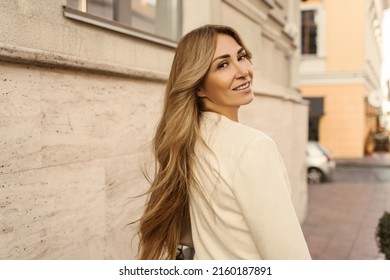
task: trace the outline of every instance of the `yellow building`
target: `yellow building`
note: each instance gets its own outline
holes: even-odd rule
[[[301,49],[302,57],[300,69],[300,86],[303,96],[311,101],[309,127],[309,138],[317,140],[331,151],[336,157],[351,158],[361,157],[373,150],[369,135],[378,129],[378,120],[380,112],[380,73],[382,57],[381,21],[383,10],[390,6],[388,0],[309,0],[301,2]]]

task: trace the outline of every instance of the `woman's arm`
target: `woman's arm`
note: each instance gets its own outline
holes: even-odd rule
[[[309,251],[293,206],[290,196],[290,189],[283,162],[275,144],[270,138],[264,136],[258,138],[247,145],[240,158],[234,178],[233,187],[237,200],[242,210],[260,254],[265,259],[311,259]]]

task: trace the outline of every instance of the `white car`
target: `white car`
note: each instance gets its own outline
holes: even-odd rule
[[[326,181],[330,180],[334,171],[336,167],[336,163],[333,158],[333,155],[324,147],[315,141],[309,141],[307,147],[306,152],[307,174],[307,179],[308,183],[313,183],[317,184]]]

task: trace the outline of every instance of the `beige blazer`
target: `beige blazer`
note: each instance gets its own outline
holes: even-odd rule
[[[284,165],[274,142],[262,132],[248,127],[215,113],[207,112],[202,115],[201,132],[209,150],[198,144],[196,148],[197,156],[194,167],[195,174],[202,193],[192,190],[190,196],[190,208],[193,244],[195,249],[194,259],[215,259],[219,260],[230,259],[311,259],[305,240],[290,197],[290,188]]]

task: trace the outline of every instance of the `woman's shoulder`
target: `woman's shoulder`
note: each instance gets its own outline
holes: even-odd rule
[[[273,140],[265,133],[257,129],[253,128],[241,123],[233,121],[221,115],[214,113],[207,112],[205,115],[205,119],[207,130],[208,132],[212,131],[216,131],[216,137],[229,144],[246,145],[249,143],[254,142],[265,140],[265,142],[273,142]]]

